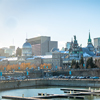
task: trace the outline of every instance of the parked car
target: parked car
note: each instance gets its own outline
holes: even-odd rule
[[[5,80],[5,77],[4,76],[0,76],[0,80]]]
[[[93,79],[92,75],[90,78],[91,79]]]
[[[22,79],[26,79],[26,76],[22,76]]]
[[[71,78],[71,76],[67,76],[64,78],[69,79]]]
[[[84,77],[82,76],[80,76],[79,79],[84,79]]]
[[[63,75],[59,75],[58,78],[63,78]]]
[[[58,78],[58,76],[53,76],[54,79]]]
[[[66,79],[68,79],[68,76],[65,76]]]
[[[71,76],[71,79],[76,79],[76,76]]]
[[[86,77],[87,79],[91,77],[89,76]]]
[[[6,80],[11,80],[11,76],[6,76]]]
[[[98,79],[100,78],[96,76],[94,77],[92,78],[94,79]]]

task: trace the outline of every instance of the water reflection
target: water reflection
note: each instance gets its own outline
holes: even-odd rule
[[[25,97],[29,97],[38,96],[38,93],[42,93],[55,94],[64,94],[64,92],[59,89],[64,88],[75,88],[82,89],[86,89],[88,88],[78,87],[65,87],[61,86],[63,87],[55,86],[38,86],[34,87],[31,87],[18,89],[14,89],[1,91],[0,92],[0,100],[7,100],[7,99],[3,99],[1,98],[3,95],[18,96],[22,96],[23,93]],[[100,96],[94,96],[90,95],[92,96],[87,96],[86,95],[85,100],[100,100]],[[64,98],[54,98],[51,100],[80,100],[82,99],[78,99]],[[100,88],[91,88],[94,89],[98,90]],[[10,99],[8,99],[8,100],[12,100]]]

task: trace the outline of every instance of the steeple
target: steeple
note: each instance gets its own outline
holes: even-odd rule
[[[91,43],[90,32],[89,30],[89,36],[88,43]]]

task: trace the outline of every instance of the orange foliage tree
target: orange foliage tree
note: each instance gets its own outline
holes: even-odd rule
[[[37,67],[33,64],[32,63],[31,68],[33,67],[35,69]]]
[[[21,63],[20,65],[18,64],[14,64],[12,65],[8,64],[7,66],[1,65],[0,66],[0,70],[4,70],[5,67],[7,71],[14,70],[12,69],[17,70],[25,70],[26,68],[30,68],[29,69],[33,67],[34,69],[38,68],[36,67],[39,66],[38,64],[37,66],[33,64],[27,63]],[[51,69],[52,68],[51,64],[49,64],[43,63],[45,64],[41,64],[40,67],[40,69]],[[20,67],[20,69],[17,68]],[[44,66],[45,66],[45,67],[44,68]]]
[[[0,70],[3,71],[5,67],[6,69],[6,66],[4,65],[0,65]]]
[[[45,64],[41,64],[40,67],[40,69],[51,69],[52,68],[51,64],[43,63]]]

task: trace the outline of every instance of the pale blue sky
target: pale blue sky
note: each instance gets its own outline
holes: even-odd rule
[[[80,45],[81,43],[83,47],[86,46],[87,46],[87,42],[89,31],[90,30],[92,41],[94,43],[93,38],[100,37],[100,0],[0,0],[0,48],[3,47],[8,47],[11,45],[13,45],[13,38],[14,40],[14,45],[17,47],[22,47],[22,46],[25,41],[26,37],[26,32],[27,34],[27,38],[32,38],[38,36],[50,36],[52,41],[58,41],[58,47],[60,48],[65,47],[65,43],[68,42],[70,42],[75,34],[79,44]]]

